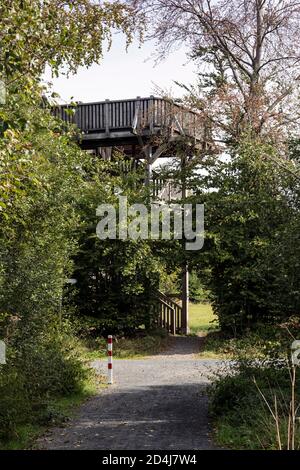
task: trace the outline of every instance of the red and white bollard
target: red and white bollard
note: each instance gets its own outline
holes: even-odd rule
[[[113,367],[112,360],[113,342],[113,338],[111,334],[110,336],[109,334],[107,343],[108,361],[108,384],[113,384],[113,374],[112,365]]]

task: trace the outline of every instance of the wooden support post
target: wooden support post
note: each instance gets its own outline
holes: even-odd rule
[[[174,308],[172,308],[171,313],[171,329],[170,331],[172,335],[176,335],[176,313]]]
[[[150,164],[152,165],[164,152],[168,149],[169,145],[168,143],[164,143],[160,145],[152,156],[150,160]]]
[[[147,151],[148,149],[147,154],[146,171],[146,185],[149,186],[151,182],[152,172],[151,164],[152,154],[152,147],[153,146],[149,145]]]
[[[150,135],[154,134],[153,133],[154,127],[154,115],[155,117],[154,108],[154,96],[152,95],[150,95],[150,98],[148,111],[149,129]]]
[[[189,334],[189,275],[188,264],[185,260],[182,267],[182,334]],[[186,163],[186,157],[184,154],[181,159],[182,181],[182,200],[184,205],[187,193],[186,188],[186,177],[185,173]],[[185,243],[186,241],[183,233],[182,242],[182,249],[185,250]],[[183,219],[183,229],[184,227],[184,221]],[[184,210],[183,212],[183,218],[184,216]]]
[[[189,334],[190,329],[189,328],[189,276],[188,265],[189,264],[185,263],[182,270],[182,333],[185,334]]]
[[[139,130],[140,118],[140,109],[141,105],[140,96],[137,96],[135,106],[135,113],[132,125],[132,130],[134,134],[138,134]]]
[[[109,99],[106,99],[105,102],[104,114],[106,115],[104,116],[105,122],[105,132],[108,137],[110,133],[109,120]]]

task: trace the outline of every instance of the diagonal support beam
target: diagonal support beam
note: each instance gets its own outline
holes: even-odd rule
[[[177,128],[182,136],[185,136],[185,133],[176,115],[174,115],[173,119],[177,127]]]
[[[168,148],[168,144],[166,143],[161,145],[160,145],[152,156],[150,160],[150,164],[152,165],[167,149]]]
[[[135,113],[134,118],[132,124],[132,131],[134,134],[138,134],[138,129],[140,110],[141,105],[140,101],[140,97],[138,96],[136,100]]]

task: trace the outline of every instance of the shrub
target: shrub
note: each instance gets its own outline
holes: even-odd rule
[[[1,214],[0,245],[0,338],[6,340],[8,355],[7,365],[0,366],[0,418],[1,438],[5,439],[15,434],[20,424],[37,422],[43,414],[45,420],[47,407],[54,396],[67,395],[80,389],[85,373],[79,360],[76,356],[77,348],[73,333],[64,322],[58,323],[62,312],[61,301],[66,278],[70,275],[72,267],[72,257],[78,249],[75,233],[80,222],[80,215],[77,207],[88,179],[89,162],[87,157],[71,140],[71,134],[63,134],[60,125],[45,109],[41,109],[32,102],[25,103],[12,98],[4,111],[9,127],[0,138],[0,155],[2,164],[0,168],[2,208]]]
[[[80,348],[78,342],[70,332],[60,333],[56,328],[41,332],[40,336],[25,340],[18,340],[18,349],[9,348],[9,354],[6,365],[3,365],[0,374],[0,390],[1,394],[0,407],[0,438],[4,440],[16,436],[19,425],[31,423],[40,423],[44,424],[52,417],[48,409],[51,405],[51,401],[56,398],[80,392],[89,372],[83,365],[80,359]]]
[[[274,159],[280,159],[275,148],[245,136],[227,160],[209,160],[202,175],[197,175],[196,182],[193,187],[196,193],[195,201],[205,203],[205,223],[206,237],[203,251],[193,254],[191,261],[201,280],[209,290],[214,311],[218,316],[221,329],[235,335],[251,328],[255,330],[257,323],[272,324],[285,320],[294,315],[299,316],[300,308],[299,297],[300,273],[299,268],[300,240],[299,236],[300,220],[299,179],[294,177],[292,172],[284,171],[281,166],[274,165]],[[294,168],[293,163],[287,164],[287,168]],[[286,154],[287,160],[293,156]]]
[[[261,362],[255,365],[252,361],[240,361],[231,375],[221,376],[216,380],[211,389],[211,411],[215,421],[217,437],[222,445],[239,449],[278,449],[278,434],[275,420],[270,411],[267,401],[274,413],[277,407],[278,417],[278,426],[281,437],[282,447],[287,449],[289,412],[291,395],[291,383],[289,371],[284,362],[269,362],[265,366]],[[296,426],[296,447],[300,449],[300,427]],[[300,379],[297,378],[296,390],[299,390]]]

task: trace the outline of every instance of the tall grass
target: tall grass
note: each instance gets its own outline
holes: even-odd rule
[[[218,327],[217,317],[213,313],[211,305],[207,303],[189,303],[189,322],[190,330],[191,334],[196,334],[199,332],[207,332],[211,330],[216,330]]]

